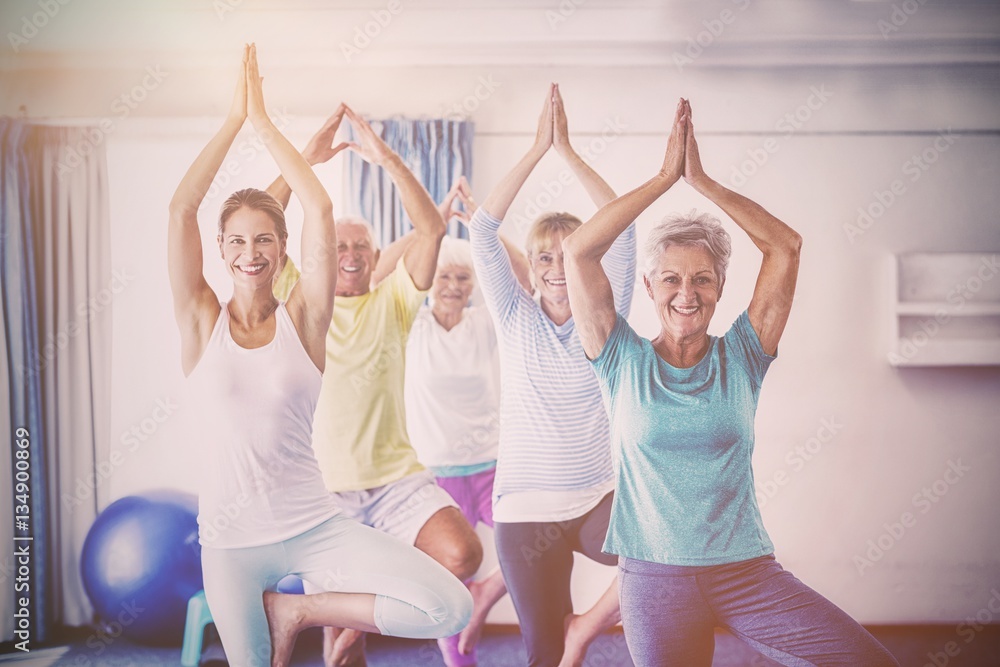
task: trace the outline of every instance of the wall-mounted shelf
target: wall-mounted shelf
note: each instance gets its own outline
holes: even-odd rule
[[[897,366],[1000,366],[1000,251],[993,253],[911,253],[892,256],[890,272],[891,318],[890,364]]]

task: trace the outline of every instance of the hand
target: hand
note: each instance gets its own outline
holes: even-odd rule
[[[664,161],[659,173],[666,177],[672,184],[681,178],[685,169],[685,156],[687,133],[687,120],[685,100],[681,99],[678,104],[672,128],[668,140]]]
[[[310,165],[314,165],[327,162],[337,154],[348,147],[348,142],[342,142],[334,146],[333,141],[345,114],[345,106],[342,102],[333,114],[309,141],[302,154]]]
[[[465,210],[452,212],[453,216],[458,218],[463,224],[468,225],[469,222],[478,205],[474,200],[472,194],[471,189],[464,175],[463,176],[459,178],[458,187],[458,196]]]
[[[551,84],[539,119],[534,145],[533,148],[542,153],[546,152],[552,145],[553,141],[553,98],[555,94],[555,84]]]
[[[444,199],[438,207],[438,209],[446,226],[453,217],[458,217],[461,212],[452,210],[455,199],[459,196],[460,181],[456,181],[446,195]]]
[[[686,182],[692,186],[696,186],[709,178],[703,169],[697,144],[694,133],[693,123],[691,119],[691,110],[689,102],[685,100],[687,122],[686,143],[683,177]]]
[[[249,49],[249,56],[247,64],[246,73],[247,115],[254,125],[269,120],[264,103],[262,85],[262,76],[260,78],[255,44],[250,44]]]
[[[368,122],[358,115],[349,107],[345,105],[344,110],[360,142],[348,142],[347,147],[357,153],[366,161],[378,166],[383,166],[397,154],[375,133]]]
[[[569,139],[567,118],[565,113],[564,106],[558,84],[555,84],[553,98],[553,137],[552,142],[554,147],[559,154],[565,156],[566,152],[572,150]]]
[[[249,46],[245,45],[243,50],[242,61],[233,101],[228,116],[230,120],[236,121],[241,124],[245,121],[247,114],[247,95],[246,76],[247,64],[249,56]]]

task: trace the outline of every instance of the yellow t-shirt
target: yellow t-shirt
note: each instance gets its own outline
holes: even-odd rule
[[[401,260],[394,271],[367,294],[353,297],[336,297],[333,318],[327,337],[326,366],[313,427],[313,446],[327,489],[334,492],[369,489],[387,484],[424,469],[409,441],[405,423],[404,398],[405,342],[426,293],[416,288]],[[280,300],[286,300],[300,273],[289,258],[274,285],[274,294]]]

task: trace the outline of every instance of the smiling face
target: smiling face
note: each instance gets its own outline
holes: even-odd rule
[[[451,264],[438,266],[431,290],[431,296],[435,313],[455,313],[460,312],[467,306],[474,287],[474,275],[471,268],[460,264]]]
[[[273,219],[264,211],[243,207],[234,212],[226,221],[222,233],[218,239],[221,255],[237,287],[262,288],[270,289],[273,278],[281,268],[285,249],[285,239],[279,236],[279,232]]]
[[[696,339],[706,334],[717,303],[721,297],[723,284],[716,273],[715,258],[707,248],[699,245],[670,245],[660,253],[655,263],[644,280],[648,294],[653,300],[660,319],[663,334],[676,341]]]
[[[375,247],[368,227],[362,224],[351,222],[337,223],[338,257],[338,277],[335,296],[358,296],[369,293],[372,273],[378,260],[379,252]]]
[[[554,301],[562,301],[568,299],[564,266],[564,257],[562,249],[562,240],[569,234],[559,231],[553,233],[550,238],[540,244],[529,256],[534,284],[537,292],[543,300]]]

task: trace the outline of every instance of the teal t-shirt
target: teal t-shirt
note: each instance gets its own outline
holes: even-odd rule
[[[639,336],[620,315],[600,355],[593,361],[610,419],[616,478],[616,490],[604,552],[662,564],[702,566],[732,563],[773,553],[773,545],[763,526],[756,500],[751,463],[754,442],[754,421],[761,382],[774,356],[766,355],[745,311],[722,338],[710,336],[710,348],[700,362],[691,368],[674,368],[656,353],[650,341]]]

